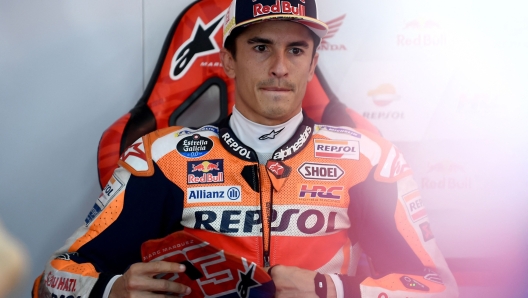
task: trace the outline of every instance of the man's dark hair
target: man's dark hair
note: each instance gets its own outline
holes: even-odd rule
[[[230,52],[234,59],[236,59],[236,38],[241,34],[242,34],[247,27],[238,27],[232,30],[231,34],[228,36],[225,42],[224,47],[228,52]],[[314,46],[312,54],[312,61],[314,57],[316,52],[317,47],[318,47],[321,40],[312,30],[309,30],[310,36],[311,36],[313,40]]]

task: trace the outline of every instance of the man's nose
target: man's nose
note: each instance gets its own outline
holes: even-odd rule
[[[287,60],[285,53],[275,53],[275,54],[272,59],[272,64],[270,70],[270,75],[274,77],[279,78],[285,77],[288,75],[288,71]]]

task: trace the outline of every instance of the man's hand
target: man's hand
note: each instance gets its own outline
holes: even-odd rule
[[[153,297],[161,297],[164,295],[157,295],[152,292],[184,294],[187,295],[191,293],[191,288],[185,285],[162,279],[156,279],[153,277],[161,273],[180,273],[185,271],[185,266],[177,263],[170,262],[158,261],[159,262],[139,263],[133,264],[124,274],[124,275],[118,278],[113,285],[108,298]]]
[[[275,298],[299,297],[314,298],[318,298],[315,292],[315,288],[314,279],[317,272],[290,266],[277,265],[272,268],[271,275],[276,288],[276,293]],[[335,286],[331,278],[327,274],[325,276],[327,283],[327,298],[335,298],[336,296]]]

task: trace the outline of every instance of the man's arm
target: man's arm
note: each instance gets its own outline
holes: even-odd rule
[[[456,282],[437,246],[429,225],[429,220],[417,186],[406,163],[396,147],[380,142],[383,150],[379,164],[372,169],[366,180],[350,189],[349,193],[351,200],[349,215],[352,225],[349,232],[349,236],[353,245],[358,245],[368,256],[371,276],[361,281],[355,277],[341,276],[347,297],[459,297]]]
[[[290,266],[277,265],[272,267],[272,269],[270,273],[276,288],[275,298],[299,297],[314,298],[318,298],[315,287],[315,279],[317,272],[296,267]],[[326,298],[337,298],[336,288],[332,279],[329,275],[323,275],[325,284]]]
[[[48,263],[41,279],[37,280],[33,294],[37,297],[47,297],[54,294],[58,297],[62,295],[77,297],[102,297],[108,283],[114,276],[122,274],[126,277],[155,275],[147,264],[141,264],[141,244],[147,240],[163,237],[182,228],[181,223],[183,191],[167,179],[155,163],[149,163],[149,176],[134,172],[134,167],[130,165],[116,169],[112,177],[86,218],[85,223],[67,240],[65,245],[54,254]],[[124,287],[132,289],[137,278],[129,278]],[[124,278],[118,278],[114,286],[123,285]],[[149,157],[148,151],[145,157]]]

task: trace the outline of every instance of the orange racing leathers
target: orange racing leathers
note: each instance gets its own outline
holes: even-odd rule
[[[84,223],[52,257],[42,276],[36,280],[33,294],[42,297],[101,297],[109,280],[115,275],[124,273],[131,264],[142,261],[140,247],[147,240],[161,238],[182,229],[230,253],[244,257],[260,266],[267,267],[278,264],[299,267],[324,273],[338,273],[343,283],[345,297],[454,297],[458,296],[456,283],[430,231],[428,219],[417,185],[411,176],[411,171],[397,148],[386,140],[369,132],[350,128],[320,125],[305,117],[292,138],[275,152],[266,165],[259,164],[255,152],[241,142],[229,127],[227,118],[218,127],[206,126],[195,130],[179,127],[171,127],[151,133],[139,139],[124,152],[113,175],[87,217]],[[356,278],[356,270],[361,252],[366,254],[370,267],[370,278]]]

